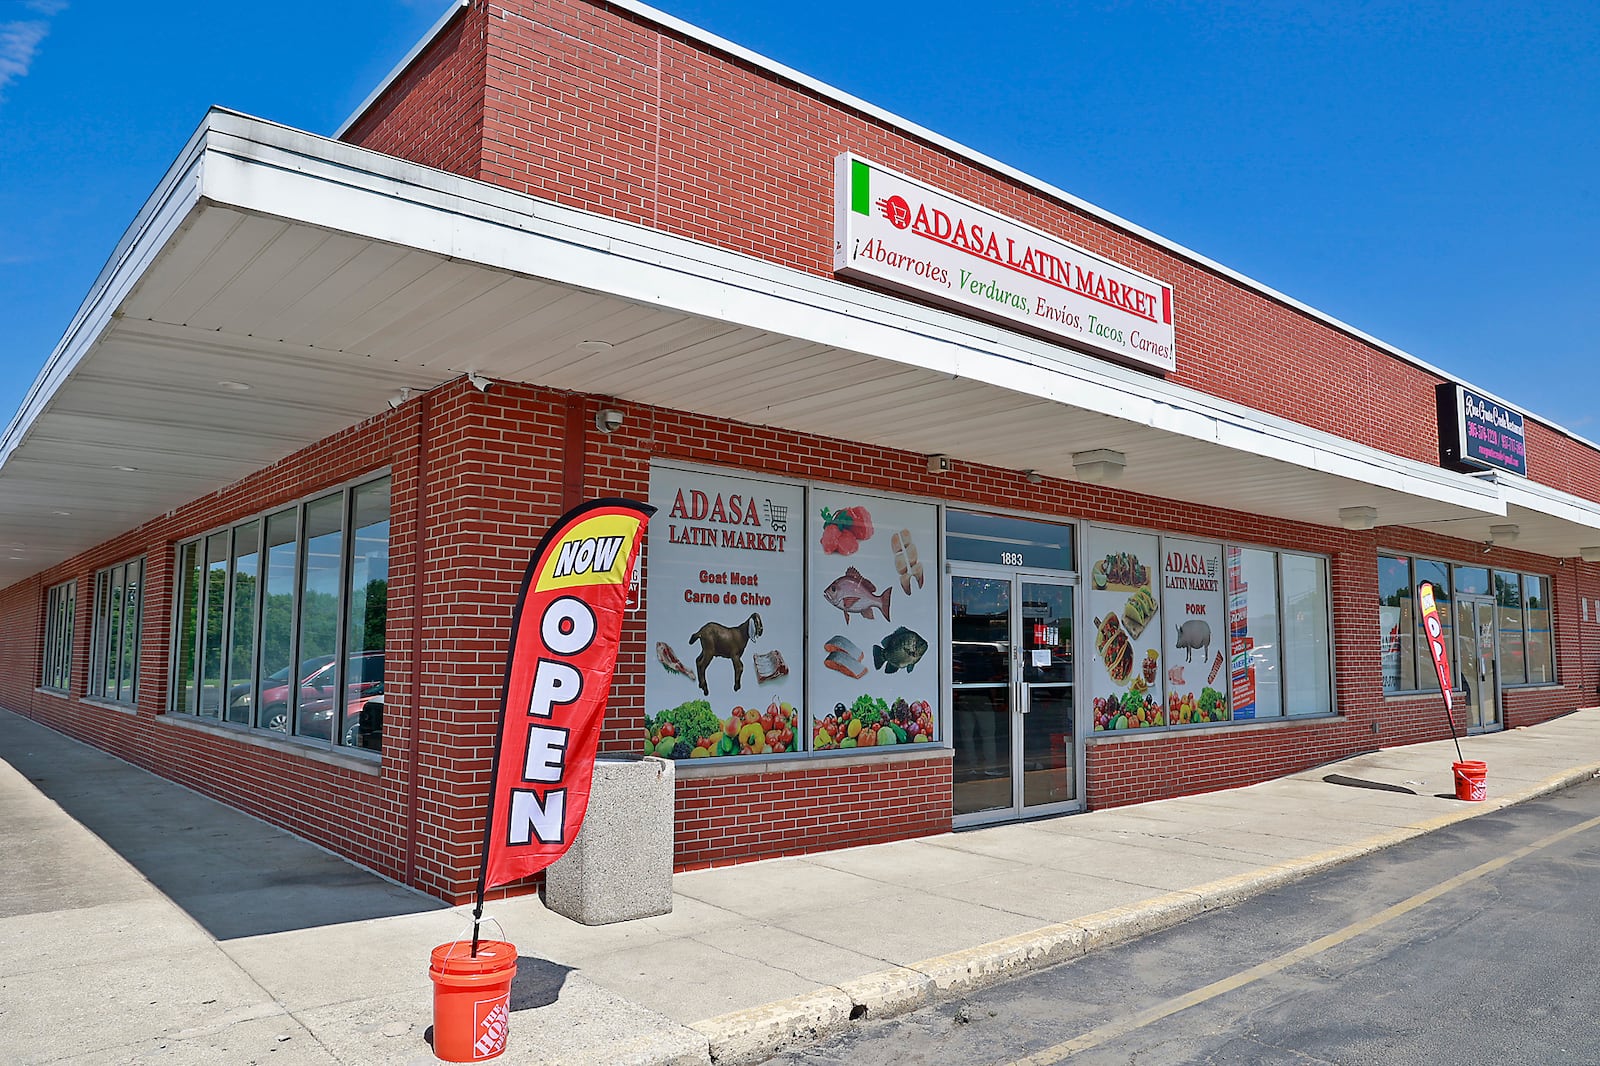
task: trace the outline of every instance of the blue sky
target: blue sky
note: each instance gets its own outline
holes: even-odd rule
[[[1592,439],[1600,438],[1588,376],[1600,363],[1594,330],[1600,284],[1600,16],[1592,2],[1271,4],[1178,2],[842,3],[820,0],[798,7],[736,0],[665,0],[662,9],[1077,194]],[[131,4],[94,0],[0,0],[0,425],[9,421],[115,243],[211,103],[329,135],[444,10],[444,0]]]

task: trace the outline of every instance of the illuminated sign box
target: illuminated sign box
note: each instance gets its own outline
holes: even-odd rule
[[[1457,384],[1446,383],[1437,386],[1441,457],[1441,466],[1464,471],[1501,470],[1527,477],[1527,461],[1523,414]]]
[[[866,280],[1073,344],[1130,364],[1166,372],[1176,369],[1172,287],[1040,231],[847,153],[836,160],[835,273]]]

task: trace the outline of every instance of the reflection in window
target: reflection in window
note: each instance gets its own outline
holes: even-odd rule
[[[1455,646],[1450,570],[1450,564],[1433,560],[1417,559],[1414,564],[1415,588],[1419,588],[1424,581],[1432,583],[1442,629],[1442,638],[1448,660],[1452,657]],[[1419,611],[1416,621],[1419,628],[1416,645],[1423,659],[1422,668],[1417,671],[1417,688],[1426,691],[1438,691],[1440,687],[1436,670],[1433,666],[1426,638],[1420,634],[1421,617]]]
[[[390,480],[386,478],[355,489],[352,494],[351,537],[346,648],[350,660],[347,684],[356,700],[349,705],[343,730],[343,743],[373,751],[381,750],[383,707],[384,658],[389,557]]]
[[[1417,688],[1417,668],[1416,653],[1419,645],[1409,558],[1380,555],[1378,561],[1383,684],[1386,692],[1407,691]]]
[[[1554,667],[1551,611],[1548,599],[1548,579],[1529,575],[1524,577],[1526,652],[1528,681],[1535,684],[1552,683],[1556,680]]]
[[[1282,685],[1282,659],[1279,633],[1277,565],[1275,552],[1252,549],[1234,549],[1240,556],[1242,580],[1244,584],[1248,634],[1252,646],[1248,653],[1248,669],[1254,672],[1255,718],[1281,717],[1284,712]]]
[[[88,691],[90,696],[131,704],[137,701],[137,665],[141,639],[142,585],[143,568],[142,560],[135,559],[103,570],[96,574],[94,616]]]
[[[1498,572],[1494,574],[1498,636],[1500,679],[1502,684],[1521,684],[1527,682],[1527,666],[1524,650],[1524,621],[1520,574]]]
[[[330,668],[320,671],[313,684],[295,686],[295,734],[316,739],[331,740],[331,725],[339,702],[339,671],[333,660],[338,651],[343,519],[343,494],[334,494],[305,505],[304,559],[300,614],[300,658],[316,658],[328,661]]]
[[[1289,714],[1314,714],[1332,711],[1329,644],[1328,591],[1325,559],[1284,553],[1281,557],[1283,616],[1282,620],[1285,682],[1285,706]]]
[[[225,602],[227,592],[228,538],[227,533],[219,533],[205,539],[204,607],[202,613],[200,715],[210,717],[220,717],[224,697],[223,680]]]
[[[237,527],[233,532],[232,588],[226,717],[231,722],[249,725],[254,684],[260,528],[260,521],[252,521]]]
[[[385,634],[387,604],[390,479],[385,476],[281,509],[177,546],[179,617],[173,656],[175,676],[185,679],[172,693],[172,710],[222,717],[229,722],[375,752],[381,749]]]
[[[42,650],[41,686],[63,692],[70,691],[76,592],[76,582],[70,581],[49,588],[46,598],[46,619]]]
[[[284,733],[288,731],[289,697],[293,687],[304,674],[293,670],[293,646],[296,596],[295,579],[297,552],[297,512],[291,508],[272,515],[267,519],[264,561],[260,679],[255,725]]]

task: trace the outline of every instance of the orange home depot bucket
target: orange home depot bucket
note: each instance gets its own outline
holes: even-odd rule
[[[1484,801],[1486,797],[1486,763],[1479,761],[1463,761],[1453,763],[1455,786],[1455,795],[1458,800],[1471,801]]]
[[[517,969],[517,948],[506,941],[479,941],[477,956],[471,956],[471,942],[464,940],[434,948],[428,973],[434,984],[434,1017],[433,1048],[437,1057],[448,1062],[477,1062],[495,1058],[505,1050],[509,1026],[509,1001],[511,984]]]

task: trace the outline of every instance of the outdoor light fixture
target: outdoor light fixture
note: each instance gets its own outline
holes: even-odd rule
[[[1122,473],[1126,465],[1126,458],[1123,452],[1110,449],[1094,449],[1072,454],[1072,463],[1079,480],[1095,484],[1102,484],[1116,480]]]
[[[596,426],[601,432],[609,434],[614,432],[624,424],[624,414],[619,410],[608,408],[603,408],[596,412],[594,421]]]
[[[1594,563],[1600,562],[1600,546],[1588,546],[1579,548],[1579,555],[1583,562]]]
[[[614,346],[611,342],[595,339],[587,339],[579,342],[576,346],[579,351],[589,354],[596,354],[611,350]]]
[[[1520,533],[1520,527],[1514,524],[1499,524],[1490,527],[1490,536],[1493,544],[1511,544],[1516,542]]]
[[[949,471],[951,467],[950,458],[944,454],[931,454],[927,456],[927,471],[930,473],[945,473]]]
[[[1348,530],[1369,530],[1375,527],[1377,520],[1377,508],[1369,506],[1352,506],[1340,508],[1338,516],[1341,525]]]
[[[217,382],[217,386],[225,391],[238,392],[243,392],[250,391],[252,387],[249,383],[232,380],[223,380]]]

